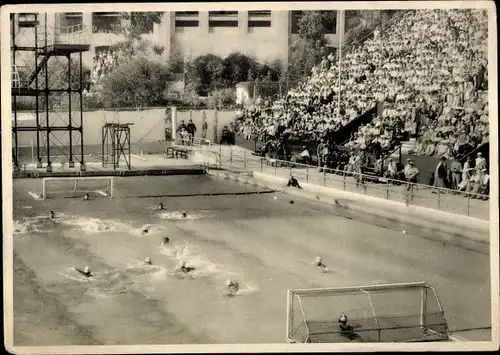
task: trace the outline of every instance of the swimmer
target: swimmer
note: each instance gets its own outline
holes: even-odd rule
[[[53,219],[54,217],[55,219],[55,212],[54,211],[50,211],[49,214],[49,218]]]
[[[185,273],[188,273],[195,270],[195,268],[194,267],[190,267],[186,266],[186,262],[184,261],[183,261],[180,263],[179,270]]]
[[[146,234],[148,233],[150,228],[152,227],[148,225],[144,225],[142,228],[142,234]]]
[[[147,265],[152,265],[151,259],[150,257],[146,257],[144,260],[144,263]]]
[[[340,334],[345,337],[351,340],[357,340],[362,338],[354,331],[354,327],[352,326],[348,324],[347,325],[348,321],[347,317],[345,314],[341,314],[338,320],[338,325],[340,330]]]
[[[185,212],[183,212],[182,215],[183,218],[186,218],[187,217],[187,213]]]
[[[235,296],[236,294],[239,290],[239,286],[238,282],[236,282],[230,279],[229,278],[226,282],[228,293],[229,296]]]
[[[159,210],[163,210],[164,208],[163,204],[161,203],[159,203],[157,209]]]
[[[287,184],[287,187],[295,187],[301,189],[303,189],[302,188],[298,182],[298,180],[294,177],[291,175],[290,174],[290,178]]]
[[[323,271],[327,270],[327,267],[326,266],[322,261],[321,257],[317,256],[315,259],[315,263],[317,267],[321,269]]]
[[[169,237],[164,237],[161,244],[162,245],[164,246],[170,243],[170,241]]]
[[[75,267],[75,271],[76,270],[84,276],[87,277],[91,277],[92,275],[90,268],[87,265],[84,269],[84,270],[79,269]]]
[[[86,200],[90,200],[90,197],[88,193],[85,194],[83,199]]]

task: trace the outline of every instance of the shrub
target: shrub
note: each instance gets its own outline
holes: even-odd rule
[[[142,57],[140,57],[122,65],[119,65],[108,75],[103,79],[101,95],[104,107],[132,107],[155,106],[163,105],[165,102],[165,93],[167,92],[170,75],[167,65]]]

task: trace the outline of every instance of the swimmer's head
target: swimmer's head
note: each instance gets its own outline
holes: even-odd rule
[[[150,228],[150,226],[148,225],[144,225],[142,228],[142,232],[144,233],[148,233],[148,232]]]
[[[151,258],[150,257],[146,257],[144,260],[145,263],[147,264],[151,264]]]
[[[90,274],[91,272],[90,268],[87,266],[84,268],[84,273],[86,274]]]
[[[179,265],[181,266],[179,267],[186,267],[186,261],[181,261]]]
[[[228,287],[233,285],[233,281],[231,279],[227,279],[226,282],[226,286],[228,286]]]
[[[345,314],[341,314],[338,321],[340,322],[338,323],[346,324],[347,322],[347,316]]]
[[[89,194],[87,192],[84,196],[84,200],[89,200],[90,198]]]
[[[158,204],[158,209],[161,210],[163,210],[163,204],[161,203]]]
[[[317,256],[316,258],[315,256],[315,262],[317,263],[321,263],[322,261],[321,257]]]
[[[49,212],[50,218],[54,218],[55,216],[55,215],[54,211],[51,211]]]
[[[168,237],[164,237],[163,239],[163,243],[166,244],[167,244],[171,241],[170,240]]]
[[[182,215],[183,218],[186,218],[187,216],[187,212],[183,212]]]

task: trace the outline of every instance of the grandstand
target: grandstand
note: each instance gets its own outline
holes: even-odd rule
[[[248,133],[250,129],[253,137],[266,142],[275,139],[292,151],[294,147],[307,146],[314,156],[320,139],[328,140],[330,155],[340,147],[347,153],[344,157],[368,155],[370,159],[363,170],[375,170],[376,160],[381,165],[378,172],[382,174],[389,157],[396,152],[401,163],[403,155],[411,155],[420,162],[420,182],[428,183],[439,159],[454,157],[464,164],[467,155],[473,154],[474,160],[479,150],[487,157],[489,149],[488,92],[487,73],[487,15],[485,10],[460,9],[454,10],[433,10],[408,10],[382,32],[378,32],[359,46],[352,46],[343,51],[342,59],[331,55],[313,68],[307,80],[275,102],[261,101],[245,108],[242,125]],[[350,165],[347,161],[339,165],[338,158],[328,159],[324,156],[323,161],[334,160],[329,167],[336,168]],[[288,160],[292,154],[283,150],[267,152]]]

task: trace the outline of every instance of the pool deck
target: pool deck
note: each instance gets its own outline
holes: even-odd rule
[[[115,169],[110,166],[104,167],[101,161],[86,161],[84,171],[81,170],[80,164],[75,164],[74,168],[70,168],[67,163],[56,162],[52,164],[52,172],[47,172],[45,165],[41,168],[37,168],[35,164],[26,164],[22,171],[13,173],[13,178],[32,178],[55,177],[81,177],[104,176],[144,176],[167,175],[200,175],[205,173],[202,165],[189,159],[181,159],[171,158],[162,154],[152,154],[150,155],[131,155],[131,169],[127,169],[126,165],[123,159],[120,162],[120,166]]]

